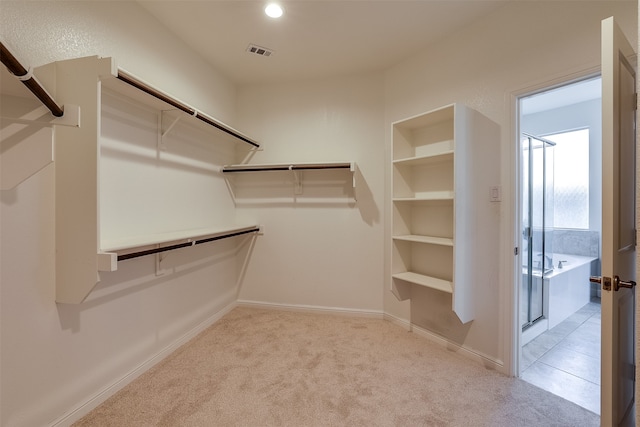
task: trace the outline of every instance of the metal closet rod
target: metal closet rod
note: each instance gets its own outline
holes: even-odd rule
[[[257,166],[253,167],[249,165],[245,167],[235,167],[231,168],[225,167],[223,168],[223,172],[246,172],[269,171],[277,171],[300,170],[307,170],[330,169],[350,169],[352,165],[347,164],[343,165],[292,165],[270,166]]]
[[[20,63],[5,45],[0,41],[0,54],[1,62],[5,65],[9,72],[18,78],[52,113],[56,117],[62,117],[64,114],[64,108],[59,106],[42,85],[37,80],[32,74],[32,70],[28,70],[23,66]]]
[[[192,242],[188,242],[157,248],[117,256],[117,261],[121,261],[153,254],[169,251],[201,244],[223,239],[260,231],[259,226],[251,229],[227,234],[219,236],[211,237],[198,240]]]
[[[205,115],[193,108],[186,105],[164,93],[146,84],[118,68],[117,78],[122,81],[186,113],[236,138],[257,148],[259,148],[260,144],[254,141],[232,129],[218,122],[214,119]]]

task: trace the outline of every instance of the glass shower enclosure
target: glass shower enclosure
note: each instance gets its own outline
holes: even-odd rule
[[[554,194],[553,180],[554,176],[553,159],[553,148],[556,143],[524,133],[521,138],[522,168],[522,210],[523,214],[522,269],[523,278],[522,283],[520,320],[523,331],[544,317],[544,279],[553,269],[552,233],[553,229],[553,200]]]

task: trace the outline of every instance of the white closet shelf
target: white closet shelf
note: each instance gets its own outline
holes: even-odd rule
[[[121,239],[109,240],[102,241],[102,252],[130,252],[139,250],[150,246],[159,245],[166,245],[195,242],[201,240],[235,233],[257,231],[260,229],[260,225],[250,225],[223,227],[217,227],[194,229],[172,232],[155,234],[147,236],[133,236]]]
[[[392,275],[393,278],[405,281],[411,283],[449,293],[453,293],[453,286],[452,282],[416,273],[412,272],[404,272],[398,273]]]
[[[400,235],[396,236],[392,236],[394,240],[398,240],[405,241],[421,243],[437,245],[448,246],[454,246],[453,239],[449,238],[435,237],[431,236],[415,235]]]
[[[431,154],[394,160],[393,164],[401,166],[409,166],[426,165],[449,161],[453,161],[454,155],[454,150],[448,150],[446,151]]]
[[[302,174],[297,172],[316,170],[316,171],[331,170],[340,170],[347,171],[351,174],[352,188],[356,189],[356,162],[323,162],[321,163],[280,163],[224,165],[221,170],[224,173],[268,172],[269,171],[289,171],[293,173],[294,179],[294,188],[296,194],[302,194]]]
[[[454,200],[454,191],[435,191],[433,192],[428,192],[419,194],[414,197],[394,197],[393,200],[395,202],[424,202],[446,200]]]
[[[274,171],[301,170],[313,170],[336,169],[347,169],[351,172],[355,172],[355,162],[326,162],[322,163],[280,163],[258,164],[248,164],[224,165],[221,172],[251,172]]]
[[[223,122],[203,112],[175,97],[159,89],[142,79],[123,69],[117,68],[109,75],[101,79],[102,85],[111,90],[124,95],[154,109],[165,111],[169,108],[184,112],[187,118],[192,117],[195,121],[216,129],[225,135],[229,136],[238,141],[248,144],[254,149],[260,149],[260,144],[253,139]],[[130,86],[137,89],[137,93],[130,90]],[[179,114],[178,118],[183,117]]]
[[[117,271],[117,262],[129,259],[187,247],[218,240],[261,231],[261,227],[257,225],[248,225],[223,228],[207,228],[157,234],[149,236],[138,236],[131,238],[110,241],[103,245],[102,251],[98,253],[98,271]]]

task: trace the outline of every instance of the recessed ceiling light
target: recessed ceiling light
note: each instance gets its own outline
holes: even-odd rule
[[[284,11],[283,12],[283,8],[279,5],[275,3],[271,3],[266,6],[265,11],[266,15],[272,18],[278,18],[282,16]]]

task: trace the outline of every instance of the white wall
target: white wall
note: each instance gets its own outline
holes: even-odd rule
[[[454,102],[463,103],[479,111],[498,123],[502,129],[501,153],[503,198],[501,212],[500,252],[494,255],[499,262],[500,282],[486,284],[478,293],[476,317],[472,324],[463,325],[439,307],[450,303],[445,296],[437,298],[427,290],[416,290],[412,302],[400,302],[390,293],[390,283],[385,283],[384,304],[385,313],[403,319],[410,319],[418,325],[468,349],[499,365],[507,373],[511,368],[511,352],[506,344],[511,333],[509,326],[514,307],[514,262],[513,249],[519,242],[512,229],[516,205],[514,201],[516,177],[514,168],[516,150],[512,114],[516,95],[522,94],[542,85],[588,72],[593,72],[600,62],[600,20],[614,15],[630,40],[637,40],[637,2],[511,2],[491,15],[388,70],[385,83],[386,124]],[[390,147],[390,137],[387,133],[386,145]],[[390,277],[387,263],[385,277]],[[388,178],[389,169],[387,161],[386,173]],[[388,241],[389,227],[385,233]]]
[[[84,303],[77,305],[55,304],[54,272],[55,239],[54,232],[54,163],[12,189],[0,192],[0,212],[2,236],[0,257],[2,261],[0,299],[1,346],[0,426],[41,426],[63,417],[126,376],[164,352],[195,328],[213,319],[237,299],[236,247],[233,242],[223,241],[171,253],[166,260],[173,273],[162,276],[155,276],[154,256],[119,263],[118,272],[101,274],[101,282]],[[234,126],[235,116],[235,87],[162,27],[134,2],[3,2],[0,11],[0,38],[25,65],[39,66],[53,61],[85,56],[113,56],[121,67],[137,75],[178,98]],[[224,183],[221,179],[218,194],[227,194],[228,214],[233,215],[233,206]],[[13,104],[3,99],[1,112],[11,117]],[[169,200],[176,197],[168,191],[163,195]],[[154,191],[163,193],[160,185]]]
[[[238,108],[242,129],[261,136],[265,150],[256,154],[251,161],[258,163],[338,161],[356,161],[358,168],[356,175],[356,195],[351,188],[351,177],[343,172],[303,172],[303,193],[294,196],[292,175],[288,173],[263,173],[237,178],[236,199],[239,213],[265,226],[265,234],[257,240],[242,284],[240,299],[282,305],[330,307],[377,313],[382,312],[383,256],[383,225],[384,177],[381,172],[384,159],[384,137],[383,82],[381,73],[332,79],[298,82],[268,86],[251,86],[238,89]]]

